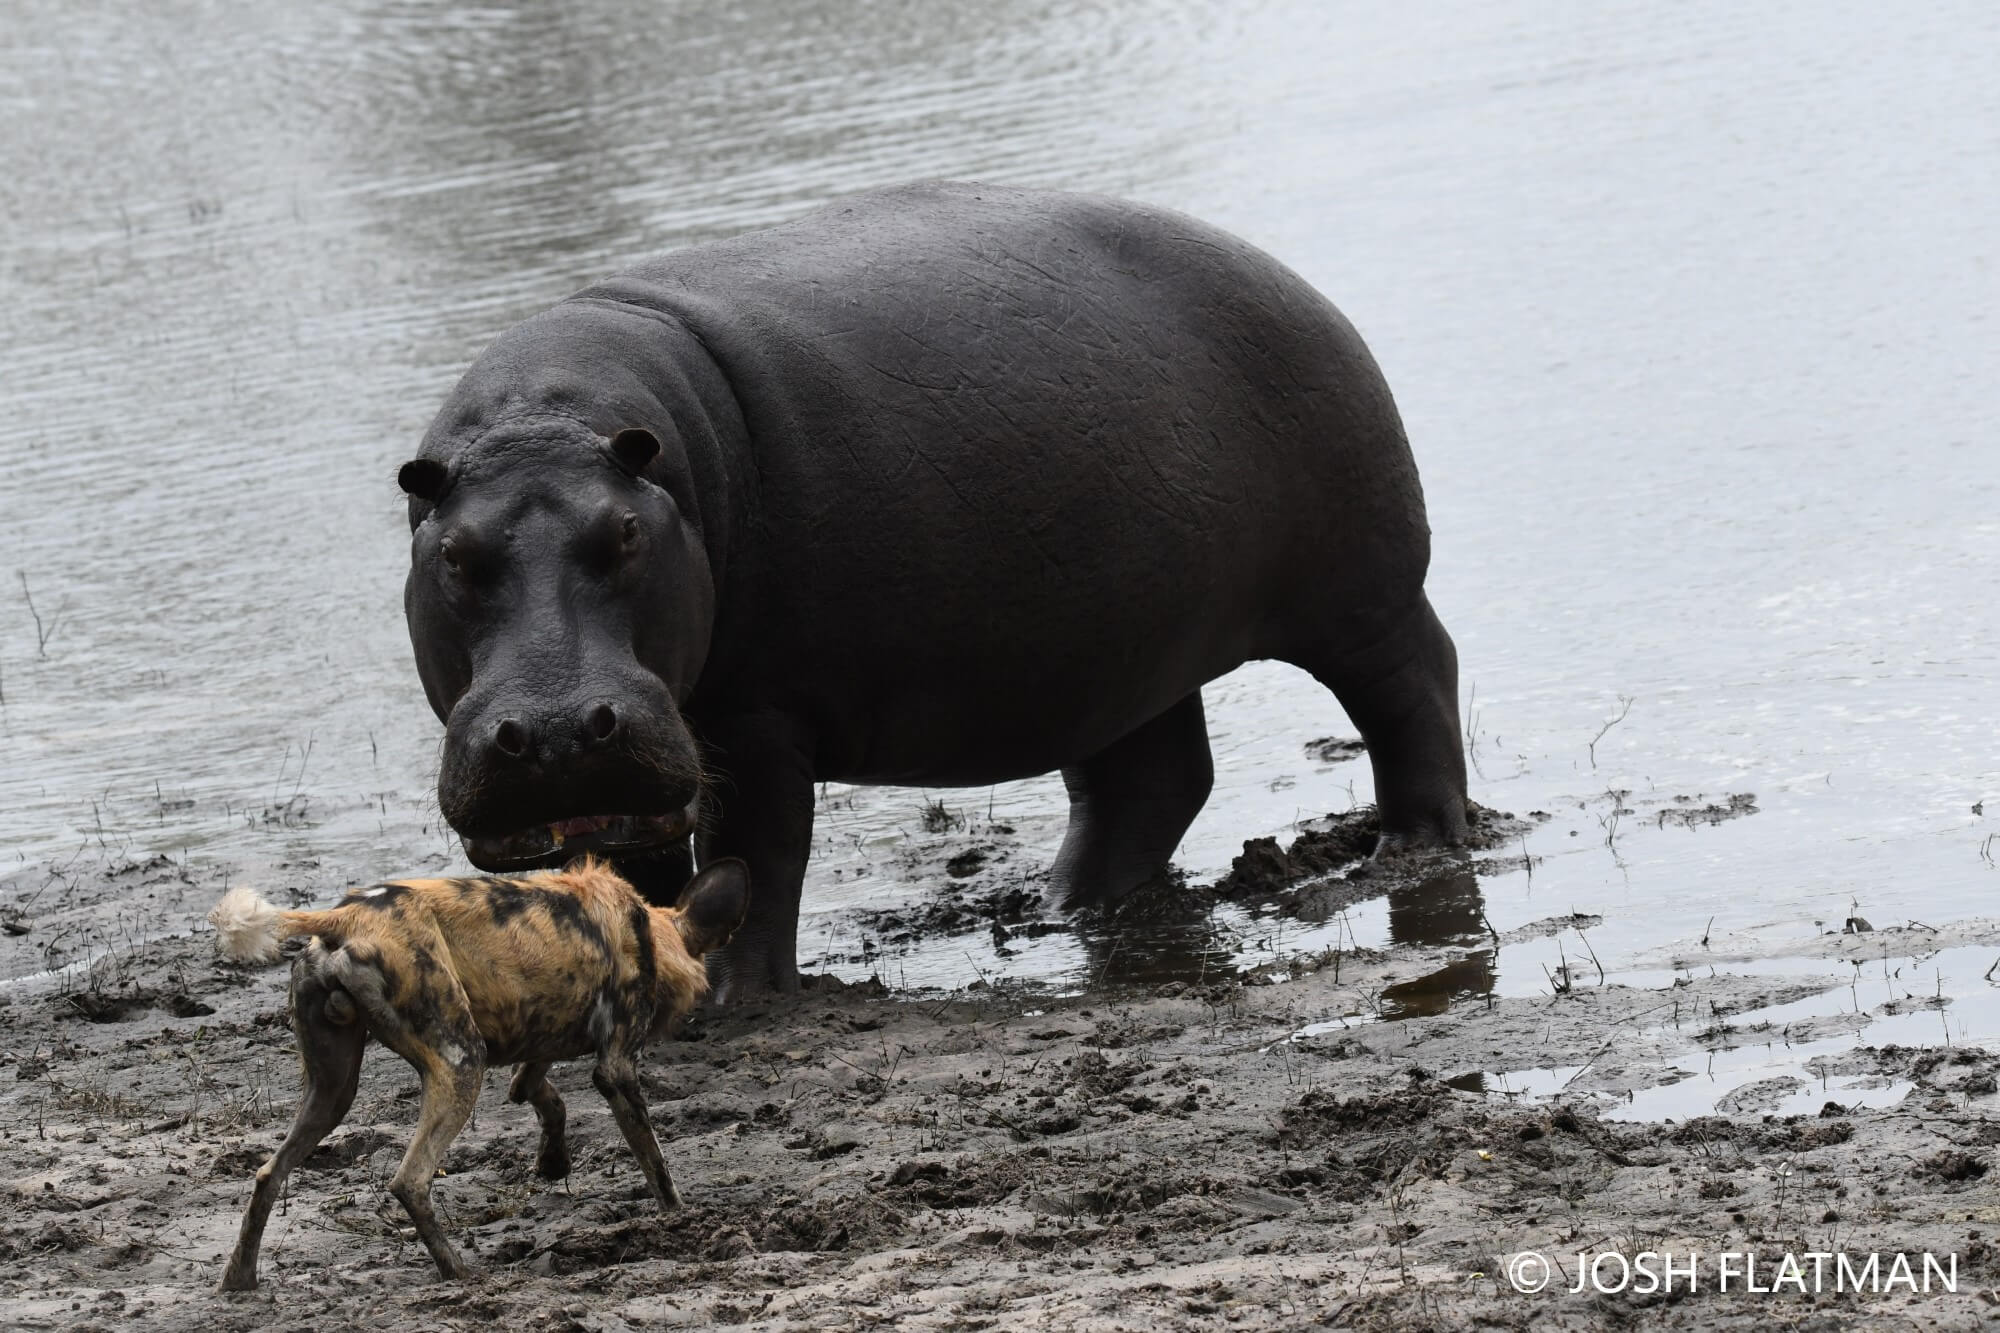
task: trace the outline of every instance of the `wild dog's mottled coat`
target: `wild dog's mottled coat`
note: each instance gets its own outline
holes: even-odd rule
[[[716,862],[691,881],[675,908],[649,908],[611,868],[587,858],[567,870],[514,879],[431,879],[395,881],[355,890],[331,910],[280,912],[248,889],[233,889],[210,914],[224,955],[245,962],[272,962],[285,938],[312,937],[294,964],[291,999],[304,1076],[304,1095],[288,1138],[257,1174],[255,1190],[222,1285],[226,1291],[254,1288],[261,1230],[285,1177],[343,1117],[353,1101],[364,1041],[372,1034],[415,1066],[424,1081],[419,1127],[390,1188],[407,1209],[440,1270],[449,1278],[469,1275],[431,1213],[428,1185],[445,1150],[470,1114],[486,1066],[519,1062],[508,1099],[533,1103],[543,1128],[537,1171],[552,1179],[568,1174],[563,1102],[544,1076],[551,1062],[595,1053],[594,1076],[663,1209],[680,1201],[651,1130],[637,1080],[636,1054],[693,1006],[707,986],[700,955],[724,942],[742,919],[748,900],[747,870],[739,860]]]

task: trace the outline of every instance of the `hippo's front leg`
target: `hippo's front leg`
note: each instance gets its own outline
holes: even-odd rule
[[[803,876],[810,852],[814,812],[813,761],[804,729],[781,715],[761,714],[699,725],[710,776],[699,843],[702,865],[721,857],[740,857],[751,873],[749,915],[725,947],[708,956],[712,1001],[733,1004],[771,991],[796,993],[800,988],[796,945]]]
[[[691,837],[673,845],[634,856],[615,859],[616,870],[653,906],[672,907],[694,874],[694,861]]]

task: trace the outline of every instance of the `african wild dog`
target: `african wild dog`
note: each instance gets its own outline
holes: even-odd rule
[[[355,1098],[364,1045],[370,1034],[411,1063],[423,1079],[419,1126],[390,1185],[444,1276],[463,1279],[471,1273],[446,1239],[431,1208],[430,1182],[448,1146],[470,1116],[488,1065],[519,1063],[507,1099],[534,1104],[542,1129],[536,1171],[551,1180],[568,1174],[564,1103],[545,1077],[552,1062],[595,1053],[594,1077],[663,1211],[680,1202],[650,1125],[637,1076],[638,1052],[691,1008],[707,988],[701,956],[725,942],[746,915],[749,871],[739,859],[717,860],[690,881],[674,908],[651,908],[606,864],[586,858],[566,869],[519,878],[419,879],[389,882],[349,892],[340,905],[324,911],[279,911],[249,888],[233,888],[211,912],[221,954],[236,961],[269,963],[287,938],[309,936],[293,965],[289,1004],[303,1069],[303,1094],[289,1135],[256,1175],[254,1191],[220,1289],[254,1289],[261,1233],[287,1176],[345,1116]]]

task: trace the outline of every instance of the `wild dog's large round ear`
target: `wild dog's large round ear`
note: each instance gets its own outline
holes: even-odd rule
[[[441,498],[446,488],[448,477],[446,465],[436,459],[416,458],[403,464],[398,473],[398,484],[403,491],[413,498],[434,504]]]
[[[698,957],[724,944],[745,919],[750,899],[750,876],[746,863],[736,858],[724,858],[703,867],[684,888],[676,905],[680,915],[678,924],[684,944],[691,956]]]
[[[634,427],[619,431],[610,441],[611,451],[622,467],[635,476],[640,475],[659,453],[661,447],[658,438],[649,430]]]

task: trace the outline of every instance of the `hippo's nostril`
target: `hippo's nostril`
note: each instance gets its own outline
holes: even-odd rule
[[[512,758],[520,758],[526,753],[529,743],[527,729],[517,720],[509,718],[500,722],[495,732],[494,743],[502,753]]]
[[[619,719],[616,711],[611,705],[602,703],[591,710],[586,719],[586,724],[590,734],[598,742],[609,740],[618,729]]]

